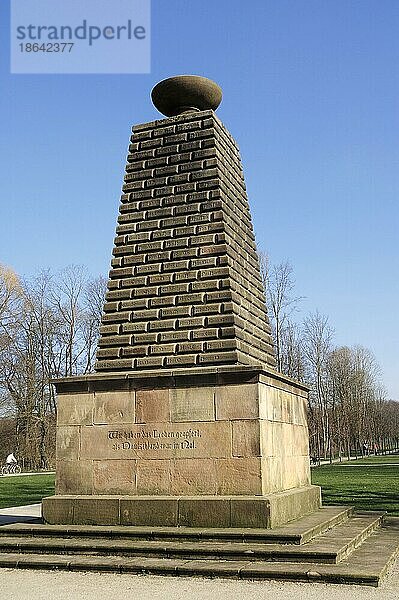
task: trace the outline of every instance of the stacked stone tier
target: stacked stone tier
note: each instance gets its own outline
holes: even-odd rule
[[[130,144],[107,295],[102,321],[96,368],[100,371],[202,366],[222,364],[254,364],[274,366],[275,362],[255,242],[238,148],[233,139],[211,110],[134,126]]]

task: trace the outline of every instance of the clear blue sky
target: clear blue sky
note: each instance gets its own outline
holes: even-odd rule
[[[10,75],[8,39],[9,1],[1,0],[0,105],[1,148],[0,261],[14,268],[20,275],[29,275],[46,266],[56,269],[72,263],[86,265],[90,273],[106,275],[108,271],[130,126],[158,117],[149,99],[150,88],[159,80],[178,73],[202,74],[218,81],[225,94],[218,114],[240,144],[258,244],[275,262],[288,258],[296,271],[298,294],[306,296],[303,312],[317,310],[330,316],[338,344],[360,344],[372,349],[382,367],[385,383],[392,397],[399,399],[399,321],[398,317],[399,279],[399,108],[399,2],[395,0],[214,0],[152,0],[152,70],[150,75]]]

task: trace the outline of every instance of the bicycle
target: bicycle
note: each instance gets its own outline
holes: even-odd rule
[[[11,463],[13,464],[7,464],[3,466],[1,471],[2,475],[19,474],[21,473],[21,466],[15,463]]]

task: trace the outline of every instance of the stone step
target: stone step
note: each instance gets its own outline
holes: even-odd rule
[[[334,562],[338,563],[346,558],[381,526],[386,513],[384,512],[371,512],[367,514],[356,514],[346,521],[323,533],[303,546],[304,550],[317,556],[320,553],[326,552],[327,549],[336,556]]]
[[[73,571],[90,571],[188,576],[208,576],[225,578],[230,577],[242,579],[270,579],[360,584],[377,586],[383,576],[398,554],[399,548],[399,518],[389,518],[383,526],[375,532],[345,560],[338,564],[320,564],[252,561],[192,560],[162,558],[106,556],[58,555],[29,554],[11,553],[0,554],[0,567],[9,568],[40,569],[59,569]]]
[[[218,560],[263,561],[337,563],[350,553],[380,525],[383,513],[363,516],[353,517],[304,545],[264,544],[259,541],[250,543],[243,542],[197,541],[176,540],[172,541],[160,540],[139,540],[125,539],[113,540],[107,539],[52,537],[1,537],[0,542],[0,552],[11,552],[49,554],[94,554],[99,555],[155,557],[172,559],[176,558]]]
[[[116,539],[175,540],[217,540],[243,542],[255,542],[283,544],[303,544],[320,534],[347,520],[353,512],[353,508],[333,506],[329,506],[320,509],[311,514],[274,529],[236,528],[217,528],[159,527],[105,526],[23,524],[19,523],[7,525],[0,527],[0,536],[10,536],[71,537],[81,537]]]

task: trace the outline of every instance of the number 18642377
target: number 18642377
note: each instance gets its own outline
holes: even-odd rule
[[[74,43],[53,43],[49,42],[40,44],[36,43],[20,43],[19,46],[21,52],[25,52],[27,53],[31,52],[38,53],[36,52],[55,53],[70,53],[74,47]]]

